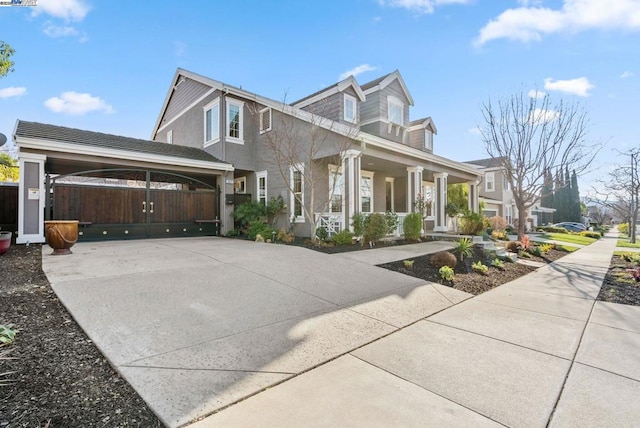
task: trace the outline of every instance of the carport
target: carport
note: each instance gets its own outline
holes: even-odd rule
[[[199,148],[161,143],[102,133],[18,120],[14,134],[14,140],[19,149],[19,159],[21,171],[18,204],[18,243],[44,242],[44,221],[49,219],[76,220],[80,222],[80,240],[148,238],[156,237],[215,235],[229,221],[230,212],[221,202],[220,193],[232,191],[233,166],[218,159]]]

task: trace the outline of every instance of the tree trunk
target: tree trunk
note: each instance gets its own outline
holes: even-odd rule
[[[518,240],[522,240],[525,234],[526,226],[526,210],[524,206],[520,204],[519,205],[516,200],[516,206],[518,210]]]

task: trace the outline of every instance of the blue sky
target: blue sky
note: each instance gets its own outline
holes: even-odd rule
[[[597,176],[604,176],[613,164],[621,160],[615,151],[640,146],[640,121],[638,99],[640,92],[640,0],[359,0],[289,1],[239,0],[231,2],[196,0],[185,2],[127,2],[100,0],[39,0],[36,7],[0,7],[0,38],[15,48],[15,72],[0,81],[0,131],[10,137],[17,118],[148,139],[177,66],[277,100],[295,100],[337,81],[343,73],[356,70],[360,84],[399,68],[414,99],[411,118],[432,117],[439,131],[433,145],[436,154],[460,161],[488,157],[475,127],[481,122],[481,103],[517,92],[535,90],[549,94],[553,100],[573,100],[582,103],[590,115],[589,140],[605,144],[594,165],[597,169],[580,180],[583,194]]]

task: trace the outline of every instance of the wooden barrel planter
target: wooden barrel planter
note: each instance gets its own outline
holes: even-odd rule
[[[1,255],[5,254],[8,250],[11,244],[12,232],[0,231],[0,255]]]
[[[53,250],[53,255],[60,255],[71,254],[71,247],[77,242],[78,236],[78,220],[51,220],[49,221],[45,221],[45,235],[47,243]]]

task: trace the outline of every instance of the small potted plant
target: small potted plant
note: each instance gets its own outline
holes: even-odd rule
[[[12,232],[2,231],[0,231],[0,255],[1,255],[5,254],[8,250],[10,246],[12,237]]]

